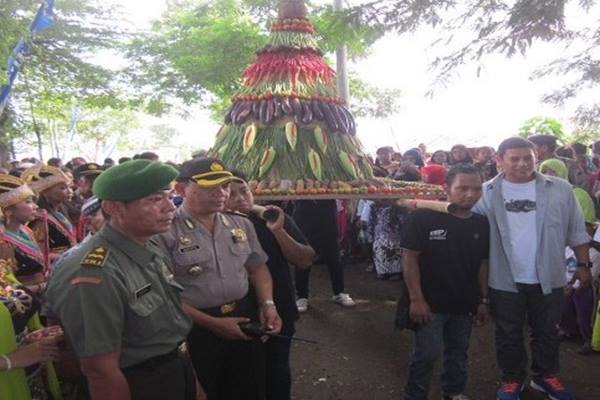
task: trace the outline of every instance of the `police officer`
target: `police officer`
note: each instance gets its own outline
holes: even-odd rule
[[[159,162],[138,160],[109,169],[98,177],[94,186],[95,195],[102,201],[101,206],[109,222],[95,235],[70,252],[56,265],[46,293],[49,309],[60,321],[79,359],[93,399],[161,399],[195,399],[196,383],[191,365],[181,346],[191,326],[191,322],[182,309],[179,297],[180,286],[175,282],[159,250],[149,242],[150,236],[169,230],[175,209],[169,198],[168,184],[178,175],[175,169]]]
[[[266,265],[267,258],[258,241],[252,224],[246,217],[223,213],[229,194],[229,183],[236,178],[218,160],[207,158],[189,160],[181,166],[176,190],[183,196],[183,203],[177,211],[170,231],[159,236],[158,242],[172,258],[175,278],[184,288],[182,296],[185,311],[192,318],[194,325],[188,339],[190,354],[199,380],[207,394],[208,400],[254,400],[264,398],[264,371],[260,371],[259,365],[264,365],[264,361],[254,358],[262,349],[259,342],[250,340],[241,330],[239,324],[260,318],[266,329],[279,332],[281,328],[281,322],[273,301],[271,276]],[[255,294],[250,294],[249,281]]]
[[[81,213],[83,204],[93,195],[92,190],[93,184],[95,180],[103,170],[102,166],[96,163],[87,163],[76,167],[73,171],[73,182],[76,188],[70,201],[66,203],[67,212],[70,219],[75,226],[77,241],[81,241],[85,235]]]

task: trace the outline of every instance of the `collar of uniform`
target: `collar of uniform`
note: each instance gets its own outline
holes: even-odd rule
[[[207,234],[211,235],[210,234],[204,225],[195,218],[188,213],[183,207],[179,207],[176,211],[176,217],[180,218],[184,223],[186,227],[190,230],[199,229]],[[232,226],[231,219],[227,217],[224,213],[217,212],[215,216],[215,222],[213,231],[213,235],[218,233],[222,229],[226,229],[230,226]],[[194,227],[192,229],[186,222],[187,219],[193,223]]]
[[[128,238],[107,223],[103,227],[98,234],[107,240],[110,244],[112,246],[129,256],[133,261],[141,266],[145,266],[149,264],[156,255],[153,251]]]

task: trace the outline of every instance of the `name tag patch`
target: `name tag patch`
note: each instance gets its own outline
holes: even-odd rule
[[[136,299],[138,299],[151,291],[151,284],[147,284],[141,288],[137,290],[136,289],[135,295]]]
[[[179,247],[179,252],[183,254],[188,253],[188,252],[200,249],[200,246],[196,244],[196,245],[180,248]]]

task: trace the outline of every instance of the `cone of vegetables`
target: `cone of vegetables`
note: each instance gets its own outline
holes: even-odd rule
[[[306,17],[306,9],[302,0],[282,0],[278,17],[271,25],[269,44],[257,52],[256,62],[248,67],[243,74],[243,89],[232,98],[232,104],[226,114],[224,123],[217,135],[215,144],[210,153],[232,167],[242,170],[254,184],[254,190],[281,188],[300,192],[308,186],[322,188],[332,188],[353,181],[373,178],[371,166],[357,139],[355,122],[343,99],[337,97],[334,70],[325,63],[316,42],[314,27]]]

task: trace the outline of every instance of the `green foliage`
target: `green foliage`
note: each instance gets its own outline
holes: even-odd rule
[[[563,129],[562,124],[553,118],[547,117],[536,116],[525,121],[519,130],[519,136],[526,138],[533,135],[540,134],[555,136],[559,142],[564,143],[568,140],[568,138]]]
[[[172,3],[161,19],[153,24],[151,33],[137,35],[128,48],[128,57],[131,61],[131,68],[128,72],[136,85],[145,94],[147,111],[160,115],[169,110],[180,101],[187,105],[198,104],[210,110],[214,120],[221,120],[230,103],[229,98],[242,88],[241,77],[243,70],[255,60],[255,52],[266,44],[268,39],[268,24],[277,14],[277,0],[218,0],[208,3],[198,0]],[[382,30],[368,27],[349,29],[339,14],[333,13],[328,7],[314,9],[310,16],[320,34],[317,38],[319,46],[327,52],[345,44],[353,57],[367,56],[369,46],[382,35]],[[363,85],[357,98],[361,100],[367,98],[371,101],[387,98],[374,90],[369,97],[364,93],[368,86]],[[365,105],[361,110],[368,112],[373,109],[373,105]],[[379,113],[390,107],[381,105]]]
[[[22,69],[11,96],[11,109],[14,115],[10,118],[4,118],[0,127],[13,135],[13,139],[25,144],[36,142],[41,152],[42,144],[51,145],[53,154],[59,154],[62,144],[57,135],[69,125],[72,104],[78,103],[84,110],[104,110],[128,107],[135,104],[135,95],[124,90],[119,74],[101,64],[101,52],[109,53],[120,47],[122,38],[126,33],[118,26],[119,10],[100,0],[56,0],[54,25],[34,38],[31,43],[31,52],[22,63]],[[8,0],[0,3],[0,65],[4,65],[6,58],[18,40],[25,32],[39,6],[40,1]],[[91,139],[99,129],[81,129],[81,135],[89,131]],[[108,118],[111,113],[102,112]]]
[[[349,86],[352,97],[352,101],[350,107],[354,117],[365,117],[384,118],[389,115],[396,113],[399,109],[397,101],[401,95],[401,91],[397,89],[383,89],[377,88],[361,80],[354,76],[349,78]]]

